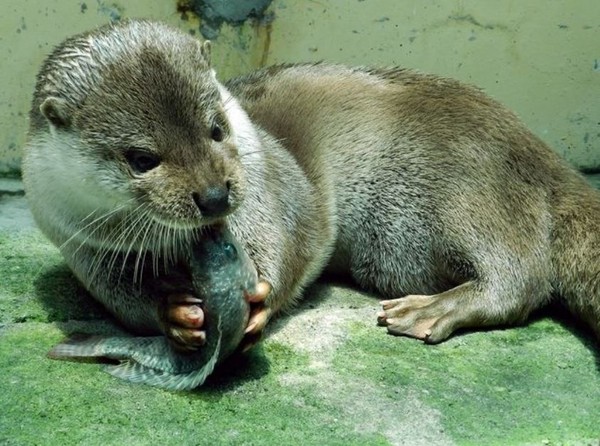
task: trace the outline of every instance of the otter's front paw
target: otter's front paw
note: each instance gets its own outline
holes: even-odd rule
[[[258,283],[255,294],[246,294],[245,299],[250,305],[250,315],[247,327],[245,330],[245,334],[240,346],[241,352],[246,352],[260,341],[265,327],[272,314],[272,310],[268,306],[266,302],[267,298],[271,292],[272,288],[270,284],[264,280]]]
[[[206,341],[206,333],[202,328],[204,321],[204,313],[201,307],[201,300],[188,294],[169,294],[162,306],[160,313],[160,318],[163,331],[173,347],[179,351],[188,352],[194,351],[201,347]]]

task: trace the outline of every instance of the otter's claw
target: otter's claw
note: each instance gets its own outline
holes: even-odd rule
[[[246,352],[256,344],[262,336],[263,331],[273,311],[266,305],[266,300],[271,291],[271,286],[268,282],[262,281],[257,286],[256,293],[251,295],[247,294],[245,297],[251,306],[250,315],[244,338],[241,343],[240,348],[242,352]]]
[[[167,304],[165,309],[161,315],[161,321],[165,335],[169,340],[174,348],[181,351],[192,351],[196,350],[206,342],[206,333],[201,328],[204,322],[204,313],[201,307],[201,300],[187,294],[172,294],[167,297]]]

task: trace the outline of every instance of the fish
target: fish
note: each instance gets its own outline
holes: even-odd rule
[[[119,362],[103,366],[105,371],[116,377],[135,383],[140,383],[175,391],[190,390],[202,385],[218,364],[233,353],[242,340],[249,317],[250,307],[244,297],[244,293],[255,294],[258,282],[257,271],[252,261],[226,226],[207,229],[199,241],[192,246],[189,264],[195,296],[202,300],[201,306],[205,316],[203,328],[206,332],[206,343],[195,352],[182,352],[172,347],[165,336],[118,336],[74,335],[53,348],[47,355],[54,359],[108,358]]]

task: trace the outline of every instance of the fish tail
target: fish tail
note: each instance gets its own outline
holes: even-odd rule
[[[131,360],[122,361],[119,365],[110,365],[105,367],[105,371],[116,377],[135,383],[141,383],[174,391],[190,390],[203,384],[206,379],[213,371],[219,358],[221,343],[220,337],[213,354],[207,363],[200,369],[188,373],[174,374],[151,368]]]
[[[104,339],[100,336],[95,336],[83,334],[74,334],[67,338],[50,350],[47,355],[49,358],[56,359],[81,358],[101,357],[106,355],[99,348],[100,342]]]

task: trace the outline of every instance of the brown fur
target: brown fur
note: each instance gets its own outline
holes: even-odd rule
[[[515,115],[477,89],[452,80],[401,69],[372,69],[322,65],[274,66],[226,84],[255,122],[277,137],[294,156],[318,190],[324,190],[335,207],[338,237],[331,267],[348,271],[361,286],[378,291],[388,299],[417,295],[387,303],[379,320],[395,333],[412,335],[433,342],[442,341],[458,328],[519,323],[556,296],[600,334],[600,194],[520,122]]]
[[[32,127],[24,161],[24,179],[36,220],[47,235],[60,246],[69,264],[91,292],[131,328],[148,332],[160,331],[156,305],[137,278],[154,272],[144,261],[148,255],[168,281],[168,270],[188,244],[191,227],[211,222],[199,214],[190,195],[226,178],[238,184],[226,219],[263,276],[274,287],[268,304],[276,311],[292,304],[303,288],[325,268],[350,274],[359,285],[390,298],[378,320],[393,333],[411,335],[434,343],[444,340],[457,329],[523,322],[534,309],[559,296],[600,335],[600,195],[510,112],[478,90],[455,81],[399,69],[354,69],[323,64],[270,67],[226,84],[253,122],[210,74],[207,53],[191,37],[161,25],[144,22],[125,22],[66,42],[49,60],[41,72],[32,112]],[[122,149],[141,141],[161,155],[161,165],[140,176],[132,174],[122,154]],[[85,39],[98,39],[97,49],[106,34],[110,56],[98,53],[101,63],[85,68],[85,59],[71,57],[73,48],[86,52]],[[66,70],[54,61],[64,57],[72,67],[84,67],[83,76],[49,89],[48,83]],[[209,140],[215,114],[227,131],[223,142]],[[88,214],[114,216],[83,227]],[[61,187],[47,186],[58,177]]]
[[[23,177],[32,212],[41,230],[59,247],[68,264],[87,289],[129,328],[141,333],[168,333],[171,322],[165,315],[165,302],[153,296],[177,292],[190,292],[191,284],[184,281],[178,271],[188,252],[196,228],[225,219],[256,264],[262,278],[271,283],[275,309],[297,297],[304,286],[322,269],[333,243],[332,225],[326,223],[321,204],[312,200],[316,192],[292,157],[270,135],[252,126],[241,109],[216,80],[210,68],[208,47],[190,36],[157,23],[130,21],[107,26],[66,40],[47,58],[39,74],[30,116],[31,124],[23,160]],[[205,195],[211,186],[231,183],[227,210],[216,216],[204,216],[193,195]],[[146,172],[136,172],[126,157],[131,149],[159,157],[161,163]],[[222,142],[213,139],[212,132],[215,121],[223,132]]]

